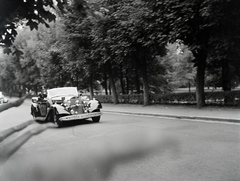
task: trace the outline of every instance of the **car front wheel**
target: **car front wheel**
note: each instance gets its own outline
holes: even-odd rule
[[[54,124],[58,125],[58,127],[62,127],[63,123],[63,122],[59,120],[59,116],[54,110],[53,113],[53,120]]]
[[[95,122],[99,122],[100,121],[100,117],[102,116],[98,116],[96,117],[92,117],[92,121]],[[100,112],[100,109],[96,109],[98,110],[94,110],[93,112]]]
[[[38,114],[37,111],[35,107],[31,107],[31,114],[33,117],[34,120],[37,116],[38,118]]]

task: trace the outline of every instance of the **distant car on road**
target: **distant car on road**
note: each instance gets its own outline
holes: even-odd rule
[[[5,103],[7,103],[9,100],[6,96],[5,97],[1,91],[0,93],[0,104]]]
[[[47,95],[39,94],[39,97],[32,97],[31,114],[36,120],[45,121],[52,121],[60,127],[62,126],[64,122],[75,120],[82,120],[86,119],[91,118],[93,122],[100,122],[101,113],[100,108],[101,110],[102,106],[100,102],[96,100],[90,100],[82,97],[78,95],[77,87],[62,87],[60,88],[55,88],[47,90]]]

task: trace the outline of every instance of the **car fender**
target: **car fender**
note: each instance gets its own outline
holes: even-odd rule
[[[9,101],[10,100],[6,97],[4,97],[3,100],[4,103],[8,103]]]
[[[60,114],[71,114],[69,112],[65,110],[63,106],[57,104],[53,104],[52,107],[55,108],[59,115]]]
[[[96,110],[100,110],[102,107],[101,103],[99,102],[101,101],[95,100],[90,100],[88,103],[89,111],[92,112]]]
[[[32,107],[38,108],[37,107],[37,103],[32,103]]]

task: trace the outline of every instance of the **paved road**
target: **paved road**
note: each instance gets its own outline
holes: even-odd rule
[[[204,181],[208,180],[213,181],[240,180],[240,125],[233,123],[198,122],[181,119],[172,119],[144,116],[125,115],[105,112],[103,115],[100,123],[94,123],[87,121],[80,124],[76,123],[69,123],[64,128],[47,130],[39,135],[33,137],[24,144],[5,164],[0,176],[0,180],[9,181],[24,181],[47,180],[52,181],[71,180],[102,181],[100,180],[121,181],[141,181],[151,180],[155,181],[164,180]],[[0,129],[2,130],[18,124],[26,120],[31,118],[29,114],[30,102],[25,102],[21,107],[12,109],[0,114]],[[3,141],[8,142],[22,134],[24,130]],[[30,129],[37,125],[31,125],[27,129]]]

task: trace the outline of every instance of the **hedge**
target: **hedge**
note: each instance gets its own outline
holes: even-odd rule
[[[150,97],[150,103],[153,104],[163,104],[184,105],[196,105],[196,95],[195,91],[190,93],[180,93],[158,94],[151,94]],[[221,91],[215,92],[205,92],[205,101],[206,105],[229,106],[240,107],[240,92],[239,90],[237,91],[229,91],[225,92]],[[136,104],[143,104],[143,94],[127,94],[125,95],[118,95],[118,99],[119,103]],[[113,103],[113,100],[111,95],[97,95],[93,97],[95,97],[103,103]],[[18,94],[13,94],[13,96],[18,96]],[[6,92],[4,95],[8,95]]]
[[[164,104],[185,105],[196,105],[196,95],[195,91],[190,93],[179,93],[159,94],[151,94],[150,96],[150,100],[151,104]],[[221,91],[217,92],[205,92],[205,101],[206,105],[211,105],[230,106],[240,106],[240,91],[230,91],[226,92]],[[130,94],[128,95],[118,95],[118,97],[119,103],[138,104],[143,104],[143,94]],[[111,103],[113,102],[112,97],[111,95],[96,95],[98,96],[94,96],[99,100],[104,103]]]

